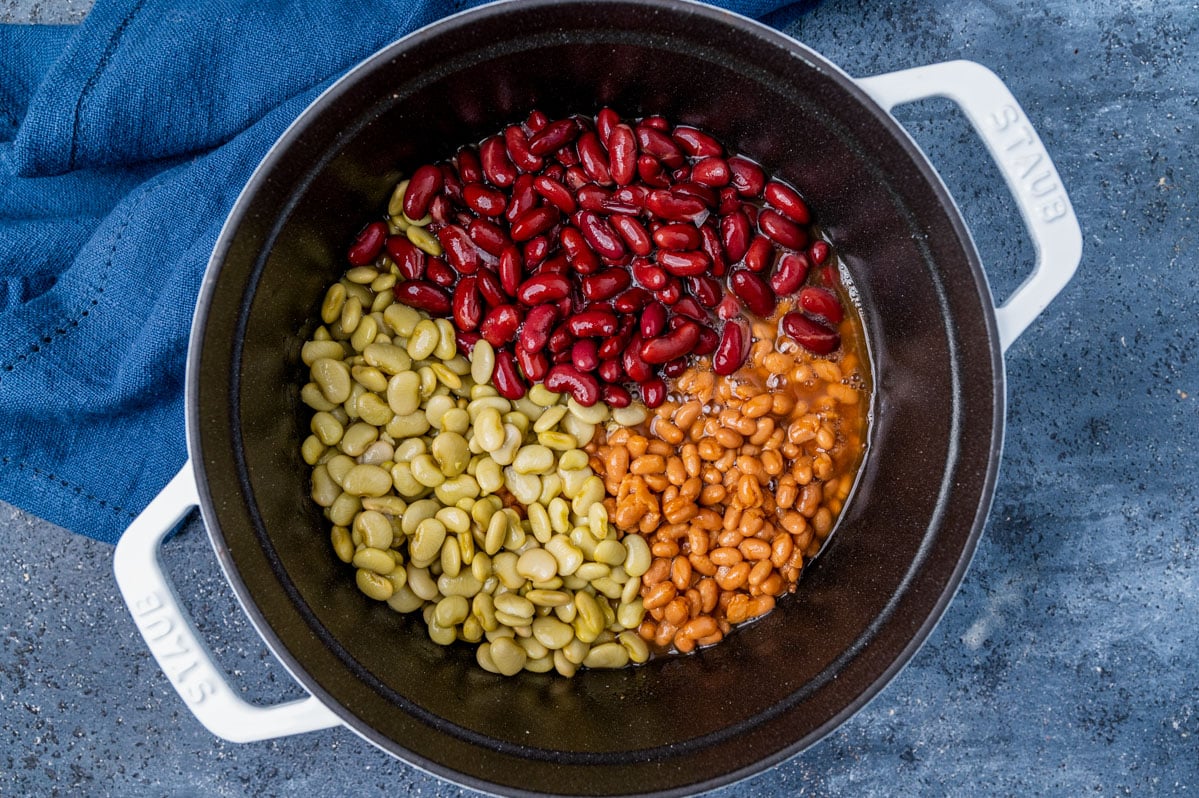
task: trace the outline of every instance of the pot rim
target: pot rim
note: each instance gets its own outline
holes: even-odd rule
[[[202,280],[193,317],[187,360],[185,401],[187,449],[194,465],[201,515],[220,567],[257,634],[293,679],[340,718],[349,730],[381,750],[423,771],[485,793],[534,797],[550,794],[494,784],[435,762],[373,729],[347,709],[308,674],[299,657],[290,652],[268,622],[238,570],[218,522],[204,466],[200,442],[199,371],[204,331],[221,271],[235,235],[251,209],[251,200],[286,150],[303,134],[314,114],[340,96],[360,75],[412,46],[456,26],[505,14],[510,8],[535,9],[540,6],[562,6],[562,0],[499,0],[436,20],[388,44],[355,65],[322,92],[293,120],[267,151],[239,193],[219,233]],[[983,302],[984,322],[992,363],[993,387],[992,443],[977,510],[961,554],[931,610],[892,661],[864,691],[817,728],[773,753],[746,766],[687,786],[640,794],[659,796],[689,795],[736,783],[762,772],[812,746],[865,707],[895,678],[929,637],[955,595],[975,553],[993,501],[1003,446],[1006,408],[1004,363],[993,302]],[[748,35],[764,39],[824,71],[876,118],[896,139],[937,196],[962,246],[974,281],[989,298],[990,288],[975,243],[956,203],[936,169],[905,128],[858,85],[857,81],[835,63],[796,39],[748,17],[694,0],[615,0],[623,4],[665,8],[707,18]],[[960,393],[955,352],[951,346],[950,355],[955,397]],[[888,618],[893,600],[869,628],[875,628]],[[878,391],[871,399],[871,417],[877,417]],[[828,666],[835,669],[848,652]],[[949,452],[950,461],[956,457],[956,445]],[[586,0],[566,0],[587,6]],[[232,343],[240,348],[240,338]]]

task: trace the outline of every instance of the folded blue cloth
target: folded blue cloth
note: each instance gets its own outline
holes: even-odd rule
[[[186,459],[183,396],[185,358],[191,317],[201,277],[222,222],[247,178],[277,136],[329,82],[377,49],[419,26],[477,3],[448,0],[291,0],[100,0],[79,28],[0,25],[0,499],[79,533],[112,543]],[[717,5],[759,18],[791,4],[785,0],[724,0]]]

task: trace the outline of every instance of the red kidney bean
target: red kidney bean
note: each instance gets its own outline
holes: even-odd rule
[[[483,338],[496,347],[504,346],[514,341],[518,329],[522,321],[522,314],[516,306],[509,304],[494,307],[484,315],[479,325],[479,331]]]
[[[511,238],[515,241],[520,242],[526,241],[545,232],[555,225],[559,219],[559,213],[554,207],[541,206],[528,211],[513,222],[510,229]]]
[[[758,222],[759,227],[764,234],[782,246],[797,250],[805,248],[808,242],[808,238],[804,230],[776,211],[772,210],[764,210],[759,213]]]
[[[688,362],[687,358],[677,358],[662,365],[661,372],[664,377],[674,378],[680,376],[688,369]]]
[[[516,293],[516,297],[523,305],[530,306],[553,302],[569,296],[571,288],[569,280],[561,274],[550,273],[534,275],[523,282],[519,287]]]
[[[820,269],[820,274],[821,278],[826,285],[834,286],[840,284],[840,276],[835,266],[831,264],[827,264]]]
[[[596,370],[599,364],[599,360],[597,352],[598,347],[593,339],[577,340],[572,344],[570,358],[573,365],[582,372],[591,372]]]
[[[718,157],[723,155],[723,147],[710,135],[692,127],[684,126],[677,126],[672,133],[672,137],[679,146],[687,155],[695,158]]]
[[[649,212],[666,220],[673,221],[686,221],[701,222],[708,216],[708,211],[702,200],[695,197],[683,195],[677,195],[667,190],[658,189],[650,192],[645,198],[644,205]]]
[[[597,367],[596,372],[599,378],[609,383],[616,383],[623,379],[625,375],[620,363],[616,358],[602,360]]]
[[[483,216],[494,217],[503,214],[506,207],[506,199],[504,194],[500,191],[477,182],[467,183],[463,188],[462,193],[463,202],[473,211]]]
[[[578,137],[580,129],[578,123],[572,117],[551,122],[528,138],[526,146],[528,151],[535,156],[545,156],[556,152]],[[532,169],[540,169],[540,164]]]
[[[622,257],[626,252],[624,243],[608,223],[591,211],[580,211],[575,215],[574,220],[587,242],[601,257],[615,259]]]
[[[675,184],[671,189],[676,196],[686,196],[693,197],[700,200],[708,208],[713,209],[717,208],[719,201],[719,195],[713,190],[705,186],[692,182],[682,181]]]
[[[702,327],[699,341],[694,351],[695,356],[703,356],[708,355],[714,352],[719,343],[719,335],[711,327]]]
[[[645,289],[639,286],[633,286],[614,297],[612,301],[613,309],[620,313],[628,314],[637,312],[646,306],[652,299],[652,295]]]
[[[537,132],[546,126],[550,121],[547,115],[538,109],[534,109],[530,113],[525,122],[526,127],[532,132]]]
[[[762,318],[767,318],[774,312],[776,300],[767,283],[756,273],[743,269],[738,269],[730,273],[729,281],[731,290],[746,306],[750,311]]]
[[[577,208],[574,196],[567,187],[560,182],[544,175],[540,175],[533,180],[533,189],[539,194],[565,214],[572,214]]]
[[[609,383],[602,386],[600,394],[602,399],[609,407],[617,409],[627,407],[632,403],[632,397],[629,391],[620,385]]]
[[[660,115],[652,115],[644,118],[640,124],[662,132],[670,132],[670,124],[665,118]]]
[[[757,197],[761,195],[765,186],[765,174],[759,165],[741,156],[734,156],[727,161],[731,174],[731,186],[743,197]]]
[[[743,203],[739,195],[733,187],[729,186],[720,189],[718,197],[718,212],[723,216],[730,214],[741,209]]]
[[[746,215],[752,229],[757,227],[760,208],[756,205],[748,203],[743,203],[741,207],[742,212]]]
[[[473,350],[474,346],[482,337],[474,332],[455,330],[455,338],[458,350],[465,355],[469,356]]]
[[[606,146],[611,147],[609,140],[614,129],[622,123],[619,116],[612,108],[606,107],[599,111],[596,117],[595,124],[596,131],[600,139]]]
[[[655,338],[663,333],[666,328],[668,314],[664,305],[659,302],[652,301],[642,310],[638,329],[644,339]]]
[[[493,385],[501,396],[513,400],[521,398],[525,395],[527,387],[518,370],[516,361],[512,351],[506,348],[499,348],[495,353],[495,363],[492,380]]]
[[[763,272],[769,269],[773,262],[775,251],[773,243],[767,238],[763,236],[755,236],[752,241],[743,259],[745,267],[754,272]]]
[[[511,297],[504,289],[500,280],[496,274],[485,268],[476,272],[477,285],[484,302],[489,307],[507,304],[511,301]]]
[[[446,290],[428,281],[422,280],[409,280],[395,284],[393,291],[397,302],[426,311],[431,315],[444,317],[450,315],[452,304],[451,296]]]
[[[738,370],[747,358],[750,350],[751,338],[749,329],[745,322],[738,320],[730,320],[725,323],[719,342],[713,354],[712,361],[713,369],[717,374],[727,376]]]
[[[642,256],[648,255],[652,252],[653,246],[650,235],[642,224],[631,216],[616,214],[609,219],[610,223],[635,255]]]
[[[612,192],[611,196],[604,202],[604,208],[612,213],[635,215],[639,214],[643,209],[645,197],[650,190],[640,185],[633,185],[619,188]]]
[[[586,174],[580,167],[569,167],[564,170],[561,180],[569,189],[576,192],[586,185],[590,185]]]
[[[752,231],[747,216],[739,209],[722,217],[720,221],[721,241],[729,261],[734,263],[741,260],[748,250],[752,235]]]
[[[564,255],[560,253],[547,259],[537,267],[535,274],[541,275],[550,274],[557,274],[569,277],[571,272],[571,267],[568,261]]]
[[[833,325],[839,324],[843,317],[843,310],[837,297],[830,290],[809,286],[802,289],[799,295],[799,306],[806,312],[815,316],[821,317]]]
[[[641,383],[640,388],[643,402],[647,408],[653,409],[662,405],[666,399],[667,391],[666,386],[663,380],[659,378],[653,378]]]
[[[464,184],[482,182],[484,176],[479,158],[475,151],[469,148],[463,148],[456,154],[455,158],[458,175]]]
[[[414,172],[404,195],[403,206],[404,214],[409,218],[415,220],[422,218],[427,213],[429,205],[433,198],[442,188],[444,184],[444,177],[442,172],[438,167],[431,165],[423,165]]]
[[[537,207],[538,199],[534,186],[534,176],[530,174],[520,174],[511,188],[509,201],[504,213],[504,217],[508,222],[512,223],[529,211]]]
[[[806,204],[795,189],[779,181],[770,181],[764,189],[764,196],[767,202],[790,220],[800,225],[808,225],[811,220],[810,212]]]
[[[672,223],[661,227],[652,234],[653,242],[663,249],[680,251],[695,250],[700,248],[702,241],[699,230],[692,225],[681,223]],[[649,254],[646,252],[638,254]]]
[[[454,166],[448,163],[443,163],[438,168],[442,175],[443,183],[442,187],[434,196],[430,202],[429,211],[431,215],[435,209],[434,204],[438,197],[444,197],[457,203],[461,203],[464,184]]]
[[[591,250],[582,234],[577,228],[567,226],[562,228],[559,237],[559,242],[569,262],[578,273],[586,275],[593,274],[599,270],[601,266],[598,256]]]
[[[454,290],[452,312],[454,322],[460,330],[469,331],[474,330],[479,324],[482,317],[482,302],[477,285],[477,278],[473,276],[467,276],[462,279]]]
[[[725,321],[737,318],[742,315],[742,309],[739,300],[733,294],[726,294],[721,300],[716,309],[716,314],[718,318]]]
[[[434,224],[445,224],[453,218],[460,218],[464,216],[470,218],[476,218],[468,214],[453,214],[453,205],[449,197],[444,194],[439,194],[432,199],[429,208],[429,214]]]
[[[571,297],[566,297],[552,304],[558,309],[559,314],[563,317],[568,317],[573,313],[575,306]]]
[[[621,354],[621,362],[624,370],[628,377],[635,382],[642,383],[653,377],[653,368],[641,358],[640,351],[643,341],[640,334],[633,335],[625,349]]]
[[[590,309],[576,314],[567,320],[566,324],[569,331],[574,337],[607,337],[616,333],[618,329],[618,320],[614,313],[598,309]]]
[[[622,186],[629,185],[637,174],[638,155],[635,135],[629,125],[617,124],[612,127],[611,133],[605,138],[601,130],[600,137],[605,139],[607,144],[610,162],[610,174],[616,184]]]
[[[595,301],[599,301],[612,298],[630,286],[631,278],[629,272],[621,268],[610,268],[594,274],[584,276],[581,281],[581,289],[585,298]]]
[[[542,380],[548,371],[550,365],[549,360],[543,351],[530,352],[518,346],[515,350],[515,358],[521,372],[528,380],[536,382]]]
[[[525,242],[521,255],[525,272],[530,272],[537,269],[547,258],[551,245],[548,235],[538,235]]]
[[[706,273],[711,265],[711,259],[701,250],[685,252],[676,252],[661,250],[657,254],[657,263],[669,273],[681,277],[692,276]]]
[[[636,139],[641,151],[654,157],[667,168],[673,170],[683,165],[685,161],[683,153],[678,144],[662,131],[646,125],[644,121],[635,128]]]
[[[575,167],[579,165],[579,160],[574,144],[568,144],[556,152],[553,156],[559,166],[566,168]]]
[[[685,283],[688,290],[704,308],[715,308],[719,303],[723,294],[722,286],[715,278],[709,275],[694,275],[686,278]]]
[[[505,147],[503,138],[497,135],[487,138],[481,143],[479,155],[482,169],[488,181],[500,188],[506,188],[514,184],[518,173],[509,156]]]
[[[353,266],[364,266],[373,262],[383,248],[388,236],[388,226],[383,222],[374,222],[369,224],[360,231],[347,251],[347,259]]]
[[[587,184],[577,189],[576,196],[579,207],[585,210],[593,212],[602,212],[606,211],[604,203],[610,198],[610,192],[602,187],[591,184]]]
[[[414,245],[404,235],[395,235],[387,238],[385,247],[388,255],[395,263],[401,275],[408,280],[422,279],[424,275],[426,254]]]
[[[816,240],[810,245],[808,253],[813,264],[817,266],[823,266],[830,252],[830,247],[828,243],[822,240]]]
[[[668,188],[671,183],[670,177],[666,173],[660,161],[648,154],[641,154],[637,160],[637,174],[641,181],[647,185],[662,189]]]
[[[691,180],[701,185],[717,188],[727,185],[731,179],[731,172],[726,161],[718,157],[709,157],[699,161],[692,166]]]
[[[495,257],[499,257],[505,247],[509,246],[511,242],[507,235],[497,224],[480,217],[472,220],[467,227],[467,233],[473,243],[483,251]]]
[[[661,289],[667,282],[667,273],[647,258],[634,258],[632,266],[628,266],[633,275],[633,279],[653,292]]]
[[[599,345],[598,354],[601,360],[619,359],[623,353],[626,346],[636,330],[636,324],[631,322],[631,316],[625,316],[621,321],[621,328],[617,334],[606,339]]]
[[[681,295],[681,286],[679,280],[674,277],[668,277],[667,284],[661,289],[653,293],[659,300],[668,305],[672,305],[676,303]]]
[[[693,322],[687,321],[678,328],[656,338],[647,340],[642,344],[640,351],[641,359],[650,364],[662,364],[679,357],[684,357],[693,351],[699,339],[700,327]]]
[[[840,344],[840,337],[838,333],[805,316],[802,312],[793,311],[783,316],[782,327],[784,332],[796,340],[799,344],[815,354],[820,355],[828,354],[835,350]]]
[[[806,278],[809,270],[809,263],[806,255],[802,253],[784,253],[779,259],[769,282],[772,289],[777,296],[784,296],[792,294],[797,290]]]
[[[523,172],[528,173],[539,171],[545,162],[541,157],[531,151],[528,137],[520,126],[514,124],[507,126],[503,132],[503,139],[507,154],[515,166]]]
[[[464,229],[456,225],[446,225],[437,231],[436,235],[445,250],[445,256],[449,263],[458,271],[463,274],[473,274],[478,270],[479,262],[479,253]]]
[[[552,354],[550,361],[552,365],[563,364],[571,364],[570,352],[569,348],[564,351]]]
[[[723,277],[727,270],[728,263],[725,256],[724,249],[721,243],[719,234],[713,224],[706,224],[699,228],[702,249],[712,261],[711,274],[715,277]]]
[[[592,180],[601,185],[609,185],[613,183],[608,158],[605,154],[596,133],[588,131],[580,135],[576,143],[581,165],[584,170]]]
[[[531,308],[528,312],[521,330],[518,347],[529,352],[538,352],[546,347],[559,315],[558,309],[552,303]]]
[[[522,257],[520,252],[515,245],[508,245],[500,252],[498,267],[498,278],[504,292],[510,296],[515,296],[520,284],[523,280]]]
[[[569,348],[573,342],[574,338],[571,334],[564,321],[554,329],[549,338],[546,346],[549,352],[555,355],[568,352]]]
[[[692,296],[682,296],[673,306],[674,313],[702,323],[707,321],[709,315],[700,303]]]
[[[551,367],[545,377],[544,382],[545,387],[551,391],[558,392],[567,392],[580,404],[584,406],[593,406],[599,399],[599,383],[594,376],[582,372],[572,365],[560,364]]]
[[[425,276],[427,280],[445,288],[450,288],[454,286],[459,279],[458,275],[442,258],[430,258],[427,263]]]

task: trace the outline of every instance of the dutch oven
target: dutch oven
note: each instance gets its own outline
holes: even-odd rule
[[[186,370],[189,463],[127,531],[115,553],[116,576],[140,631],[189,708],[217,735],[242,742],[344,724],[372,743],[415,766],[481,790],[520,794],[677,794],[718,786],[764,769],[812,744],[868,702],[912,656],[941,616],[964,574],[988,513],[1001,454],[1004,423],[1004,351],[1071,278],[1082,249],[1077,221],[1050,158],[1018,105],[997,77],[978,64],[954,61],[856,81],[814,51],[750,19],[682,0],[533,0],[483,6],[421,29],[373,55],[322,94],[281,137],[245,187],[216,244],[197,303]],[[801,189],[859,291],[875,383],[868,453],[847,511],[820,555],[776,611],[706,651],[619,670],[498,677],[478,669],[471,649],[430,643],[419,624],[361,596],[333,553],[298,450],[309,420],[298,394],[305,374],[298,350],[314,326],[323,290],[343,269],[342,254],[363,220],[382,207],[397,176],[540,108],[552,116],[595,111],[608,104],[628,116],[656,114],[707,130]],[[988,147],[1016,199],[1038,253],[1032,276],[997,310],[969,232],[939,176],[888,111],[894,104],[935,95],[955,99]],[[158,544],[198,504],[223,571],[258,633],[311,697],[277,707],[253,707],[239,698],[194,632],[160,567]]]

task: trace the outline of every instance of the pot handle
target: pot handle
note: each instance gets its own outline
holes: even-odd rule
[[[131,524],[118,542],[114,557],[114,572],[119,588],[138,629],[163,672],[197,719],[212,733],[231,742],[252,742],[341,725],[341,720],[313,696],[268,707],[254,706],[241,699],[230,685],[199,636],[165,574],[159,554],[161,544],[198,503],[198,490],[190,460]]]
[[[1031,273],[996,312],[1001,346],[1005,352],[1068,283],[1080,263],[1082,239],[1076,215],[1052,160],[1024,112],[1001,79],[983,65],[961,59],[858,79],[857,85],[888,111],[897,105],[939,95],[956,102],[983,141],[1006,182],[1020,210],[1037,254]]]

